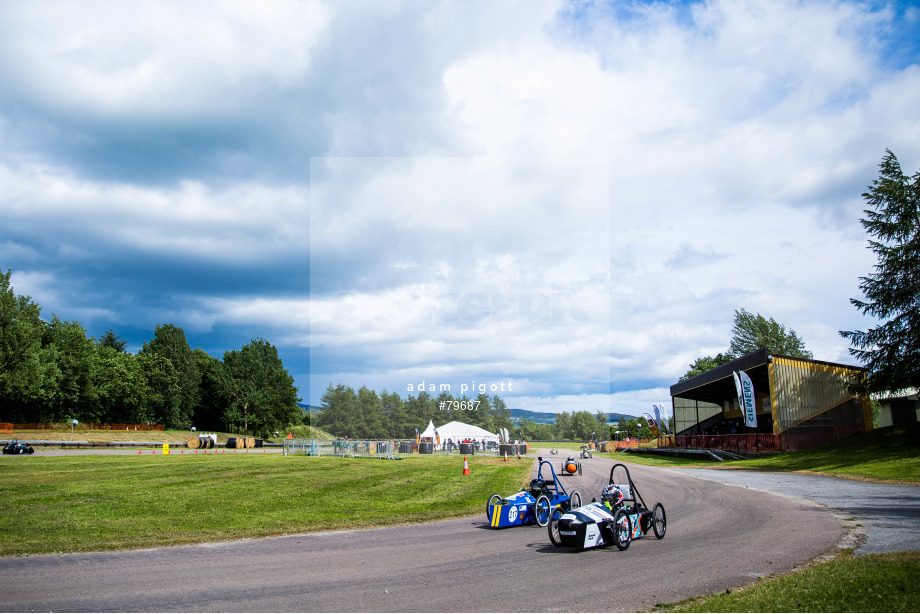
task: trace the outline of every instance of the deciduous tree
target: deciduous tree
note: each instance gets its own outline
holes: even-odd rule
[[[301,411],[297,404],[300,400],[293,379],[284,367],[275,347],[264,339],[258,338],[245,345],[238,351],[229,351],[224,354],[223,383],[231,402],[224,415],[225,423],[238,425],[243,431],[265,436],[299,419]]]

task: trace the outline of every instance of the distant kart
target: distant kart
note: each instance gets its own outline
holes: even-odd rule
[[[570,455],[560,464],[560,475],[576,475],[574,474],[582,475],[582,467],[581,462],[576,462],[574,455]]]
[[[660,502],[655,504],[651,511],[647,508],[625,465],[618,463],[611,468],[609,484],[616,486],[622,494],[622,500],[611,508],[600,502],[593,501],[584,506],[566,511],[554,510],[547,525],[550,541],[557,547],[563,546],[581,550],[601,546],[614,545],[621,550],[627,549],[633,539],[641,538],[652,532],[658,540],[665,536],[667,526],[665,510]]]
[[[26,446],[20,443],[16,440],[14,440],[3,447],[3,454],[34,454],[34,449],[30,446]]]
[[[500,528],[537,523],[540,527],[546,526],[553,512],[581,506],[581,495],[575,490],[570,495],[558,481],[551,463],[539,457],[538,476],[531,481],[529,487],[511,496],[504,498],[497,494],[492,495],[487,504],[487,518],[491,528]]]
[[[587,446],[582,445],[584,446],[581,446],[581,450],[580,457],[583,459],[589,459],[593,458],[591,453]]]

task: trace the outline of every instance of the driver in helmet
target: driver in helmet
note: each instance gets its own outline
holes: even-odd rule
[[[624,495],[617,485],[613,484],[609,484],[602,490],[601,500],[604,507],[611,511],[613,511],[623,505]]]
[[[537,478],[531,480],[529,489],[531,494],[534,498],[538,498],[538,497],[546,492],[547,488],[546,482],[542,479]]]

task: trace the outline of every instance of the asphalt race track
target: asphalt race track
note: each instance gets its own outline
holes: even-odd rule
[[[414,526],[317,534],[135,551],[0,559],[0,611],[273,611],[425,611],[454,612],[635,611],[744,584],[758,577],[783,571],[834,549],[845,532],[840,520],[821,506],[806,501],[713,482],[666,470],[630,465],[632,477],[649,507],[660,500],[667,510],[667,533],[664,539],[644,538],[633,542],[626,552],[608,548],[577,552],[552,546],[545,528],[534,526],[495,530],[486,527],[485,500],[481,516]],[[577,489],[587,503],[606,483],[613,460],[598,458],[583,460],[583,475],[561,477],[568,490]],[[557,469],[564,455],[546,456]]]

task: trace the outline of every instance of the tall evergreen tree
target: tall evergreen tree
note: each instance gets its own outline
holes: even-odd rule
[[[383,407],[379,397],[375,391],[369,389],[366,385],[362,385],[358,392],[357,398],[358,404],[358,421],[355,425],[355,430],[352,434],[353,437],[365,439],[382,439],[386,437],[387,432]]]
[[[314,425],[338,437],[354,436],[357,423],[359,422],[359,415],[357,395],[354,389],[341,383],[334,386],[330,383],[321,398],[321,410],[316,417]]]
[[[127,341],[123,340],[110,329],[98,340],[99,345],[110,347],[119,352],[126,352]]]
[[[850,353],[866,366],[868,373],[860,388],[868,392],[895,391],[920,387],[920,171],[909,177],[903,173],[897,158],[887,149],[879,176],[862,196],[870,206],[861,222],[870,236],[869,248],[878,258],[874,273],[860,278],[859,287],[866,300],[851,299],[851,303],[861,312],[884,322],[865,331],[840,331],[841,335],[852,343]]]

